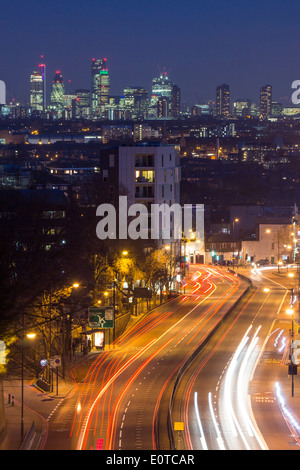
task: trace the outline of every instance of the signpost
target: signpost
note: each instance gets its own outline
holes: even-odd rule
[[[50,368],[55,369],[56,367],[56,393],[58,396],[58,367],[61,366],[61,357],[60,355],[56,355],[51,357],[49,362],[50,366]]]
[[[114,328],[114,311],[113,307],[89,307],[88,312],[88,323],[90,327],[95,328]]]
[[[115,330],[115,306],[107,306],[105,307],[89,307],[88,312],[88,325],[93,328],[106,329],[113,329],[113,334]]]

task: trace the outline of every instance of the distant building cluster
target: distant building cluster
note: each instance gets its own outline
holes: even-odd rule
[[[91,84],[89,89],[82,88],[70,92],[70,86],[66,86],[62,72],[57,70],[50,85],[48,84],[46,74],[46,65],[42,63],[31,73],[29,87],[30,96],[29,103],[23,105],[14,99],[6,100],[4,83],[0,81],[0,117],[21,118],[40,116],[47,119],[113,120],[176,119],[180,117],[207,116],[223,119],[236,119],[257,118],[263,120],[294,116],[299,115],[299,107],[291,105],[285,106],[283,102],[273,100],[272,87],[269,83],[260,88],[258,104],[247,98],[231,99],[230,87],[227,83],[217,86],[215,98],[207,103],[197,103],[190,107],[181,104],[181,88],[169,79],[168,74],[165,70],[152,80],[151,91],[141,86],[125,86],[121,96],[115,96],[111,94],[111,80],[106,58],[100,59],[93,58],[91,65]]]
[[[77,89],[72,94],[68,92],[61,71],[56,71],[51,86],[51,92],[47,97],[46,64],[40,64],[30,76],[30,103],[25,106],[13,101],[6,106],[1,108],[1,115],[14,118],[36,116],[51,119],[94,119],[125,120],[151,118],[177,118],[180,114],[180,88],[170,81],[166,72],[161,73],[159,77],[153,79],[151,93],[141,86],[125,86],[122,96],[111,96],[110,76],[106,58],[100,59],[93,58],[91,66],[91,89]],[[0,105],[6,103],[0,100]]]

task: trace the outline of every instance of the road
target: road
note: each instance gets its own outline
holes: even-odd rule
[[[239,309],[214,337],[213,341],[200,354],[187,372],[178,390],[173,411],[173,420],[185,422],[185,429],[183,435],[176,435],[177,449],[181,438],[186,449],[221,450],[256,450],[295,449],[299,440],[295,430],[283,415],[278,394],[280,381],[287,376],[287,363],[289,348],[289,330],[291,326],[291,319],[285,314],[290,301],[290,289],[295,285],[289,278],[282,279],[273,271],[255,271],[246,273],[253,281],[253,288]],[[268,292],[264,292],[265,287],[269,288]]]
[[[64,400],[47,399],[41,394],[35,402],[35,409],[44,431],[39,438],[39,447],[48,450],[155,450],[184,449],[193,450],[298,449],[300,427],[291,414],[291,381],[286,380],[291,320],[286,313],[294,280],[279,275],[273,270],[239,270],[251,279],[253,285],[230,315],[226,314],[249,285],[243,279],[223,269],[200,265],[191,271],[185,290],[185,294],[158,307],[141,319],[109,348],[103,352],[90,355],[71,371],[75,386]],[[174,431],[174,422],[184,423],[184,431]],[[26,387],[26,403],[30,403],[30,390]]]
[[[69,448],[74,449],[136,450],[141,449],[157,449],[159,441],[167,437],[167,427],[162,429],[160,423],[163,397],[179,369],[191,352],[199,346],[245,289],[246,285],[238,277],[209,268],[194,268],[186,287],[186,295],[164,304],[145,317],[134,328],[114,343],[114,349],[101,353],[91,362],[73,371],[78,388],[72,397],[64,402],[49,425],[49,435],[45,449]],[[57,427],[73,413],[73,419],[69,429],[69,435]]]

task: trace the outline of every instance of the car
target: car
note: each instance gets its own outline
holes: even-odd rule
[[[259,261],[255,262],[255,263],[257,267],[264,266],[268,266],[270,265],[270,261],[267,259],[260,259]]]

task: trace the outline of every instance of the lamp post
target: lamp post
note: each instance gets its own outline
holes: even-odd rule
[[[234,266],[235,252],[235,223],[238,223],[239,221],[238,217],[237,219],[236,217],[233,221],[233,234],[232,232],[233,238],[233,268],[234,270]]]
[[[29,333],[25,335],[25,313],[23,311],[22,316],[22,325],[21,346],[21,440],[23,439],[24,433],[24,339],[25,337],[26,336],[31,339],[37,336],[33,333]]]
[[[292,316],[292,323],[290,333],[290,358],[291,364],[290,362],[291,367],[292,383],[291,396],[294,397],[294,365],[292,362],[292,346],[294,334],[294,321],[293,314],[294,316],[294,311],[292,308],[288,308],[286,311],[286,313]]]

